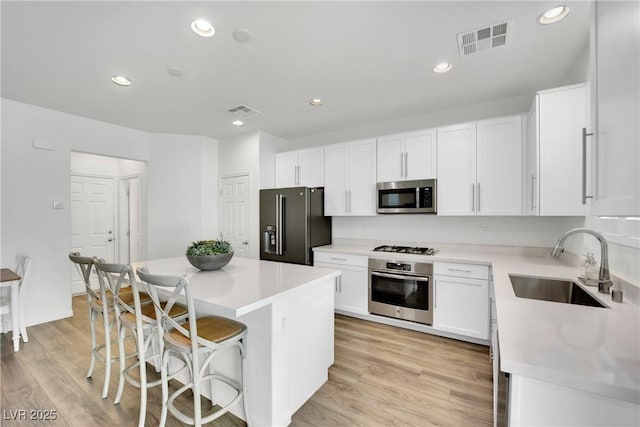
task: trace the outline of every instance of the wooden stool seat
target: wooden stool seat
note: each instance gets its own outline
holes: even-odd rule
[[[120,299],[125,303],[130,306],[134,306],[134,299],[132,289],[129,287],[120,289],[119,294]],[[113,303],[113,294],[110,290],[106,290],[105,292],[107,300],[107,304],[109,312],[111,312]],[[154,306],[146,303],[151,303],[151,297],[146,293],[140,291],[140,300],[141,304],[146,304],[152,307]],[[93,298],[91,302],[94,309],[98,310],[102,310],[102,304],[101,299],[97,299]]]
[[[185,316],[187,313],[187,307],[183,305],[178,304],[174,304],[174,305],[167,314],[172,318],[175,318]],[[152,319],[156,319],[155,306],[152,304],[141,307],[141,313],[142,315]],[[129,312],[123,313],[122,319],[131,322],[131,324],[135,324],[136,319],[135,314]],[[163,309],[166,307],[166,303],[162,301],[161,305]]]
[[[239,322],[227,318],[216,316],[209,316],[196,319],[196,325],[198,333],[198,337],[214,343],[220,343],[236,336],[246,331],[246,326]],[[187,337],[177,330],[174,329],[167,332],[164,338],[177,345],[182,345],[188,348],[191,344],[191,339]],[[190,322],[180,325],[190,332]]]

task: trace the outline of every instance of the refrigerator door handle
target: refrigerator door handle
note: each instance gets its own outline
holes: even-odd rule
[[[279,244],[280,238],[279,240],[280,226],[280,194],[276,194],[275,197],[275,251],[275,255],[279,255]]]
[[[283,194],[278,194],[276,201],[276,209],[277,213],[276,218],[277,223],[276,226],[276,255],[284,255],[283,241],[284,217],[284,200],[285,198]]]

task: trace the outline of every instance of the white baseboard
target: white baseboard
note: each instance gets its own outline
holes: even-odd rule
[[[424,324],[371,314],[363,314],[346,311],[338,309],[335,309],[335,313],[360,319],[416,331],[467,342],[488,346],[490,345],[490,341],[451,333],[437,330],[431,326]]]

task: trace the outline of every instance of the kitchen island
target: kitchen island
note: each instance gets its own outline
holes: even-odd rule
[[[235,257],[222,269],[214,271],[200,271],[190,265],[185,256],[134,263],[134,269],[145,267],[155,274],[185,275],[189,280],[197,312],[202,315],[220,315],[240,321],[248,327],[244,380],[245,395],[247,400],[247,415],[240,405],[230,411],[247,421],[250,426],[287,426],[293,413],[317,391],[328,378],[328,369],[334,362],[334,313],[333,296],[335,279],[341,274],[337,270]],[[223,353],[216,360],[215,369],[233,378],[239,378],[240,363],[232,352]],[[226,398],[224,390],[216,390],[222,401]]]

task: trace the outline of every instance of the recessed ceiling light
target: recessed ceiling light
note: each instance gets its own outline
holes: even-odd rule
[[[215,34],[215,30],[211,24],[207,21],[203,19],[197,19],[191,23],[191,29],[197,34],[204,37],[210,37]]]
[[[439,73],[445,73],[451,70],[452,69],[452,65],[450,63],[446,62],[440,62],[442,63],[438,63],[433,69],[434,72]]]
[[[240,120],[234,120],[233,122],[232,120],[232,125],[237,126],[244,126],[244,122]]]
[[[111,77],[111,81],[116,84],[123,86],[129,86],[133,83],[129,79],[123,76],[118,75],[114,75]]]
[[[554,23],[559,21],[565,17],[569,12],[569,8],[566,6],[558,6],[548,10],[541,15],[538,20],[540,24],[546,25]]]
[[[309,104],[313,106],[319,106],[324,104],[324,100],[321,98],[313,98],[309,100]]]

